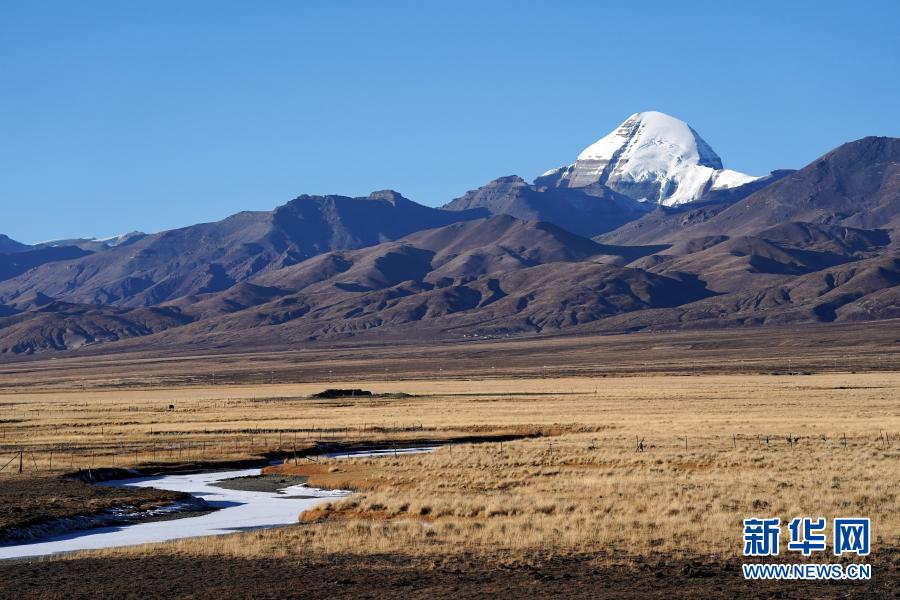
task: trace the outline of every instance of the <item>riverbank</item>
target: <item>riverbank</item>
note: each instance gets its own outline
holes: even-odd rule
[[[262,457],[225,460],[211,460],[143,466],[139,469],[111,467],[78,470],[59,477],[22,477],[5,479],[0,492],[0,547],[26,543],[32,544],[112,526],[128,526],[159,521],[201,516],[222,507],[184,491],[165,489],[164,481],[172,476],[202,475],[202,485],[230,491],[281,494],[292,488],[288,498],[298,500],[317,500],[335,494],[341,495],[345,486],[335,485],[335,481],[325,482],[310,494],[303,491],[309,479],[308,474],[283,472],[265,473],[284,452],[279,450]],[[322,466],[327,458],[394,456],[434,449],[434,440],[417,440],[431,444],[423,447],[374,440],[343,443],[314,443],[292,454],[295,465],[302,459],[305,464]],[[483,442],[519,438],[524,436],[473,436],[469,435],[449,441]],[[148,481],[158,481],[163,490],[148,486]],[[228,468],[240,470],[241,475],[229,476]],[[0,557],[13,551],[0,549]],[[193,480],[188,477],[178,484]]]
[[[122,523],[161,517],[168,507],[177,507],[179,511],[200,509],[195,499],[183,492],[145,488],[124,488],[99,486],[72,479],[57,477],[25,477],[7,478],[0,485],[0,545],[19,543],[57,534],[67,530],[86,529],[115,521]]]
[[[9,529],[8,544],[0,547],[0,558],[17,559],[83,550],[111,548],[230,533],[296,523],[300,514],[324,502],[346,496],[349,492],[330,486],[319,488],[306,486],[307,475],[263,474],[261,467],[231,471],[206,471],[182,473],[164,473],[116,480],[123,474],[138,475],[138,471],[122,469],[100,469],[72,474],[77,477],[55,481],[57,488],[78,489],[85,495],[116,496],[111,490],[135,490],[151,498],[156,494],[171,498],[172,502],[144,507],[110,504],[96,511],[83,510],[74,514],[59,513],[22,527]],[[365,458],[403,455],[433,450],[433,447],[391,448],[389,452],[376,443],[371,449],[359,450],[329,446],[340,451],[331,458],[353,456]],[[15,480],[17,492],[29,494],[33,502],[38,501],[26,480]],[[190,517],[175,525],[159,522],[180,517]],[[79,477],[103,481],[95,484],[84,483]],[[324,462],[329,455],[322,453]]]
[[[223,481],[244,479],[260,475],[260,468],[235,471],[222,471],[174,475],[162,475],[121,480],[104,484],[120,489],[153,488],[181,493],[211,509],[203,514],[177,520],[152,520],[125,526],[98,527],[84,532],[66,531],[58,535],[25,543],[0,547],[0,559],[16,559],[45,556],[84,550],[99,550],[171,541],[194,537],[215,536],[296,523],[299,514],[321,503],[345,496],[348,492],[337,490],[322,490],[299,485],[283,488],[274,493],[230,489],[214,485]]]

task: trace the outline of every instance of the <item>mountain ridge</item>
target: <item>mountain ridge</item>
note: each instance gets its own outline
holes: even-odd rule
[[[0,304],[15,305],[20,298],[34,292],[75,303],[104,304],[128,307],[153,305],[188,294],[221,291],[262,271],[289,266],[328,251],[366,246],[426,228],[481,216],[481,211],[442,211],[416,204],[394,192],[383,190],[367,197],[323,196],[302,195],[271,211],[245,211],[216,222],[198,224],[145,236],[132,243],[112,247],[77,260],[46,263],[18,277],[0,282]]]
[[[215,348],[253,342],[296,344],[351,338],[379,339],[416,337],[432,339],[593,331],[616,333],[643,330],[754,326],[898,318],[900,308],[900,138],[870,137],[843,144],[796,171],[779,171],[730,188],[708,189],[695,201],[670,207],[638,201],[597,182],[577,188],[525,182],[520,176],[501,177],[448,203],[443,209],[425,207],[387,189],[362,197],[302,195],[270,211],[241,212],[219,221],[129,239],[113,246],[9,246],[16,251],[0,255],[0,354],[7,356],[93,347],[132,347],[138,339],[156,347],[199,346]],[[704,162],[716,165],[710,150],[697,146]]]

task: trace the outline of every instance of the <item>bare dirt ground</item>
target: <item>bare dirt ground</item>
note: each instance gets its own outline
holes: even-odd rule
[[[306,556],[299,553],[293,557],[238,559],[223,557],[185,557],[177,555],[127,556],[0,565],[0,597],[29,599],[92,598],[309,598],[621,598],[625,599],[666,598],[807,598],[895,598],[900,566],[873,560],[877,580],[865,582],[745,582],[740,576],[739,563],[704,560],[649,560],[639,557],[598,558],[596,554],[537,555],[508,559],[456,553],[438,559],[392,554]]]
[[[9,363],[0,367],[0,457],[26,451],[26,473],[0,472],[0,486],[55,477],[73,469],[115,467],[166,469],[279,454],[289,460],[272,475],[306,477],[313,486],[353,488],[357,494],[299,517],[297,526],[221,537],[72,555],[59,559],[0,563],[0,597],[18,597],[323,597],[557,596],[562,597],[893,597],[900,572],[900,509],[896,483],[900,478],[900,331],[842,327],[512,341],[505,340],[426,347],[399,345],[382,349],[337,347],[291,352],[180,356],[103,356]],[[779,516],[784,520],[797,516],[870,516],[873,520],[873,580],[865,583],[746,583],[740,575],[741,520],[748,516]],[[457,439],[429,455],[324,460],[311,451],[319,443],[405,443]],[[357,387],[392,395],[374,398],[311,399],[325,387]],[[505,441],[470,443],[483,435],[529,436]],[[38,505],[47,494],[25,482],[24,491]]]
[[[175,492],[142,488],[115,488],[95,486],[81,481],[66,479],[56,476],[29,476],[0,479],[0,543],[5,543],[8,532],[65,517],[94,515],[106,510],[123,506],[133,507],[137,511],[149,510],[184,498],[185,494]]]

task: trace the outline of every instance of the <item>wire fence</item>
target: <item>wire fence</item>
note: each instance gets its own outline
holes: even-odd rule
[[[199,463],[258,458],[263,456],[276,457],[296,463],[300,460],[319,461],[324,455],[373,448],[395,453],[412,445],[430,444],[446,448],[450,455],[466,456],[470,452],[509,455],[526,449],[515,442],[528,438],[528,452],[538,448],[548,460],[571,452],[614,451],[621,453],[685,452],[694,450],[728,452],[744,452],[752,450],[795,451],[806,448],[840,451],[858,447],[892,449],[898,438],[897,434],[882,430],[866,435],[828,434],[806,435],[761,433],[757,434],[735,433],[692,437],[685,435],[652,436],[636,434],[630,440],[627,436],[593,437],[586,440],[563,439],[537,431],[523,434],[508,434],[501,438],[484,435],[483,439],[425,438],[384,440],[366,439],[363,433],[377,433],[382,427],[360,428],[312,428],[307,436],[294,431],[235,437],[228,439],[176,441],[166,440],[126,444],[56,445],[52,447],[0,447],[0,475],[46,473],[65,473],[98,468],[129,468],[172,463]],[[421,424],[412,429],[403,427],[403,431],[429,431]]]

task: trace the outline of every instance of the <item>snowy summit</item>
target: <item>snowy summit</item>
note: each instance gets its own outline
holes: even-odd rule
[[[538,185],[562,187],[583,187],[598,183],[638,200],[653,202],[670,206],[696,200],[709,190],[738,186],[758,178],[724,168],[721,159],[703,139],[685,122],[660,112],[649,111],[633,114],[612,132],[589,146],[578,155],[575,164],[549,171],[535,180]]]

